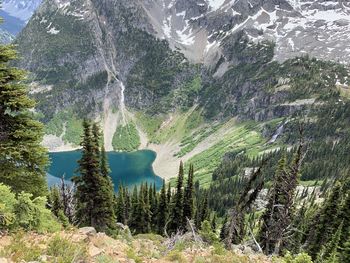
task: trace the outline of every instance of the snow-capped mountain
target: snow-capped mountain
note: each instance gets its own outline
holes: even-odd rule
[[[241,30],[245,30],[254,42],[269,40],[276,42],[275,58],[281,61],[299,55],[306,54],[320,58],[329,59],[346,63],[350,62],[350,1],[338,0],[242,0],[200,0],[196,1],[186,0],[155,0],[143,5],[159,37],[167,39],[173,47],[181,50],[186,56],[195,61],[212,63],[213,58],[219,58],[223,41]]]
[[[291,116],[296,112],[309,110],[315,105],[320,106],[319,98],[326,98],[332,87],[348,92],[348,70],[333,61],[350,62],[350,5],[349,1],[302,0],[298,1],[282,0],[61,0],[44,0],[15,42],[23,59],[18,61],[17,66],[32,72],[31,92],[39,102],[37,110],[45,116],[45,122],[61,122],[60,131],[64,130],[66,118],[74,113],[77,119],[86,116],[103,121],[106,149],[112,149],[113,138],[118,125],[124,126],[128,109],[149,114],[171,113],[197,105],[206,117],[218,120],[233,117],[261,121]],[[334,62],[323,62],[305,57],[293,58],[305,54]],[[300,82],[300,75],[312,67],[313,78],[306,74]]]
[[[15,37],[25,26],[27,22],[41,3],[41,0],[3,0],[1,6],[0,13],[0,17],[4,18],[4,22],[0,25],[0,43],[8,43],[12,41]]]
[[[38,7],[40,4],[42,0],[4,0],[2,4],[2,8],[6,13],[23,21],[28,21],[34,12]]]

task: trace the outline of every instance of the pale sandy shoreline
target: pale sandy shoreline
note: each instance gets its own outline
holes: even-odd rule
[[[158,144],[148,144],[146,139],[142,136],[142,142],[139,150],[153,150],[156,154],[156,158],[152,165],[155,174],[160,177],[167,181],[173,177],[177,176],[178,169],[180,161],[178,158],[173,156],[178,150],[178,148],[175,143],[170,143],[158,145]],[[50,153],[55,153],[73,151],[78,150],[81,148],[71,144],[67,144],[60,138],[56,136],[52,135],[45,135],[42,145],[47,148]]]

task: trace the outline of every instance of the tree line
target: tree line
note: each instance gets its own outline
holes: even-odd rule
[[[78,163],[79,167],[77,171],[80,175],[73,178],[75,190],[73,195],[67,196],[65,189],[67,189],[63,179],[61,186],[52,187],[50,195],[50,202],[54,214],[61,218],[63,214],[67,219],[62,220],[80,226],[93,226],[99,231],[113,233],[116,229],[116,222],[129,226],[133,233],[155,233],[166,235],[176,232],[186,232],[188,221],[193,221],[199,228],[204,220],[209,220],[210,216],[208,202],[200,205],[196,200],[194,186],[194,167],[190,165],[188,176],[184,177],[184,167],[181,161],[175,190],[164,182],[161,190],[157,191],[155,184],[143,184],[139,187],[135,187],[131,193],[127,187],[119,184],[119,192],[115,193],[105,150],[103,145],[101,145],[102,137],[98,124],[86,120],[83,124],[84,130],[83,139],[81,143],[82,155]],[[68,207],[74,204],[74,211]]]
[[[54,222],[45,205],[50,208],[55,217],[64,225],[90,226],[113,235],[117,229],[118,222],[129,226],[133,233],[155,233],[166,235],[186,231],[188,224],[192,224],[200,230],[211,228],[211,235],[216,236],[216,230],[220,230],[220,238],[229,247],[233,244],[239,244],[248,239],[252,239],[260,251],[266,254],[282,254],[288,251],[295,253],[306,251],[317,262],[350,262],[350,180],[347,168],[347,144],[337,143],[324,144],[316,150],[307,151],[303,141],[291,152],[278,152],[260,159],[250,160],[245,157],[238,157],[226,167],[221,167],[221,171],[213,175],[214,183],[209,190],[200,189],[196,184],[194,176],[194,168],[191,164],[187,177],[185,177],[183,163],[180,164],[178,178],[174,188],[164,182],[161,190],[157,191],[154,185],[144,184],[130,192],[125,186],[119,186],[118,194],[114,193],[107,157],[102,142],[102,135],[98,125],[90,121],[83,121],[84,133],[81,144],[82,156],[79,162],[78,176],[74,178],[74,186],[68,186],[63,182],[61,186],[52,188],[49,193],[46,181],[46,170],[48,163],[47,151],[40,145],[43,134],[43,125],[38,122],[32,109],[35,104],[27,95],[26,87],[23,83],[25,73],[10,66],[9,62],[17,56],[12,46],[0,46],[0,187],[2,191],[0,202],[0,230],[16,227],[22,227],[27,230],[35,230],[44,229]],[[309,168],[314,174],[318,165],[312,164],[312,160],[317,159],[319,164],[331,154],[337,154],[342,169],[335,169],[335,177],[330,177],[328,187],[324,187],[324,201],[313,194],[301,193],[309,197],[298,203],[296,190],[303,172],[302,164],[310,162]],[[222,219],[215,218],[218,205],[211,205],[220,193],[214,190],[225,188],[226,193],[235,192],[226,198],[229,214],[221,210],[218,214]],[[268,189],[267,205],[260,215],[255,213],[253,205],[263,188]],[[230,175],[231,171],[240,171],[242,167],[241,163],[250,163],[254,168],[249,176],[245,174],[235,174],[235,180]],[[348,110],[337,108],[336,113],[342,116],[348,116]],[[342,120],[341,125],[345,129],[347,123]]]

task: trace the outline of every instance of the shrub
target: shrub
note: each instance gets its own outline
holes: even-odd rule
[[[137,263],[141,263],[142,261],[142,260],[137,254],[134,250],[135,249],[131,248],[127,251],[127,257],[128,259],[132,259]]]
[[[209,221],[206,220],[202,222],[201,228],[200,232],[199,232],[204,241],[210,244],[212,244],[218,242],[219,242],[219,238],[217,236],[213,231],[211,225]]]
[[[60,226],[58,222],[54,220],[53,216],[50,210],[47,209],[46,206],[47,201],[45,197],[38,197],[32,200],[32,195],[27,193],[22,192],[18,197],[17,202],[14,207],[16,216],[16,225],[26,230],[32,230],[40,232],[54,232],[59,230]]]
[[[0,254],[2,254],[6,257],[11,258],[12,261],[17,262],[21,262],[23,261],[28,262],[33,261],[37,261],[42,254],[42,251],[38,245],[34,244],[31,243],[24,240],[24,233],[22,232],[18,232],[13,238],[11,244],[4,248],[3,252]]]
[[[86,247],[82,244],[77,244],[73,243],[67,239],[63,238],[58,235],[56,235],[49,241],[47,251],[47,255],[50,256],[55,257],[55,262],[60,263],[67,263],[83,261],[86,257],[87,251]]]
[[[70,225],[69,220],[62,210],[59,210],[58,213],[58,219],[61,224],[62,222],[63,227],[66,228]]]
[[[283,263],[312,263],[312,258],[306,253],[301,253],[295,256],[293,256],[289,253],[291,252],[287,252],[283,259]]]
[[[177,250],[174,250],[170,252],[167,256],[167,258],[171,261],[181,263],[186,263],[187,261],[185,257],[181,252]]]
[[[0,229],[8,228],[15,222],[14,206],[16,202],[15,194],[11,192],[10,188],[2,184],[0,184],[0,191],[1,195],[0,206]]]
[[[20,228],[30,231],[45,232],[52,232],[56,231],[60,229],[60,225],[54,218],[50,211],[46,207],[47,201],[45,197],[37,197],[33,199],[31,194],[22,192],[18,195],[17,200],[14,193],[12,193],[10,187],[0,184],[1,199],[0,202],[0,229],[5,229],[12,230]]]

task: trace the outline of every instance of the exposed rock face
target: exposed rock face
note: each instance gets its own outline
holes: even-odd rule
[[[215,0],[143,0],[137,1],[117,0],[45,0],[17,39],[18,48],[23,59],[17,65],[30,71],[36,88],[31,94],[39,101],[38,110],[43,113],[43,121],[48,122],[67,108],[81,119],[87,116],[102,121],[106,138],[106,149],[112,150],[112,138],[118,125],[125,125],[126,110],[135,110],[154,114],[174,112],[178,109],[188,109],[197,104],[203,109],[205,117],[220,119],[237,116],[258,121],[288,116],[300,111],[306,111],[318,103],[314,91],[294,94],[299,84],[294,80],[304,73],[300,68],[307,68],[314,63],[287,59],[299,55],[309,54],[316,57],[346,62],[350,53],[348,43],[350,3],[344,2],[317,1],[311,4],[305,0],[296,1],[286,0]],[[339,76],[332,67],[328,72],[317,72],[321,77],[325,75]],[[347,80],[342,73],[341,82],[347,85]],[[280,83],[278,79],[288,79],[287,83]],[[325,83],[330,87],[336,83]],[[327,69],[329,65],[321,65]]]
[[[343,1],[326,2],[319,0],[312,4],[305,0],[298,1],[286,0],[256,0],[248,1],[234,0],[208,1],[168,0],[144,1],[106,0],[45,0],[17,41],[21,55],[25,58],[19,65],[34,73],[37,80],[43,84],[55,86],[54,91],[42,92],[38,99],[45,101],[50,97],[50,105],[43,105],[48,120],[62,108],[78,104],[81,112],[97,113],[104,112],[104,116],[112,108],[119,108],[123,96],[126,104],[132,108],[143,109],[153,106],[160,98],[166,96],[180,84],[189,79],[194,73],[186,67],[184,71],[178,70],[185,58],[169,49],[181,51],[190,62],[203,63],[213,70],[214,77],[221,77],[233,66],[243,63],[256,63],[262,56],[241,54],[232,55],[235,43],[241,40],[242,29],[250,42],[257,43],[268,39],[276,43],[272,56],[266,58],[266,63],[272,58],[281,61],[299,55],[309,54],[316,57],[335,60],[344,62],[349,61],[350,49],[347,35],[350,30],[350,4]],[[169,79],[164,73],[153,69],[158,66],[163,67],[166,62],[166,71],[172,71],[172,75]],[[168,78],[166,83],[156,80],[154,74],[163,79]],[[274,112],[253,118],[262,119]],[[125,85],[125,97],[122,91],[123,81]],[[157,39],[166,39],[169,46],[164,42]],[[289,111],[286,106],[285,112]]]
[[[300,55],[309,54],[314,57],[333,60],[348,63],[350,52],[347,36],[350,30],[350,3],[343,1],[325,1],[319,0],[311,2],[306,0],[295,1],[291,0],[254,0],[250,1],[238,0],[214,1],[218,4],[214,8],[209,1],[182,1],[158,0],[149,5],[144,5],[158,35],[167,39],[173,48],[179,48],[191,60],[197,62],[206,62],[208,66],[218,59],[222,50],[222,44],[227,38],[243,29],[247,31],[251,39],[255,42],[266,40],[276,41],[275,58],[280,61]]]

